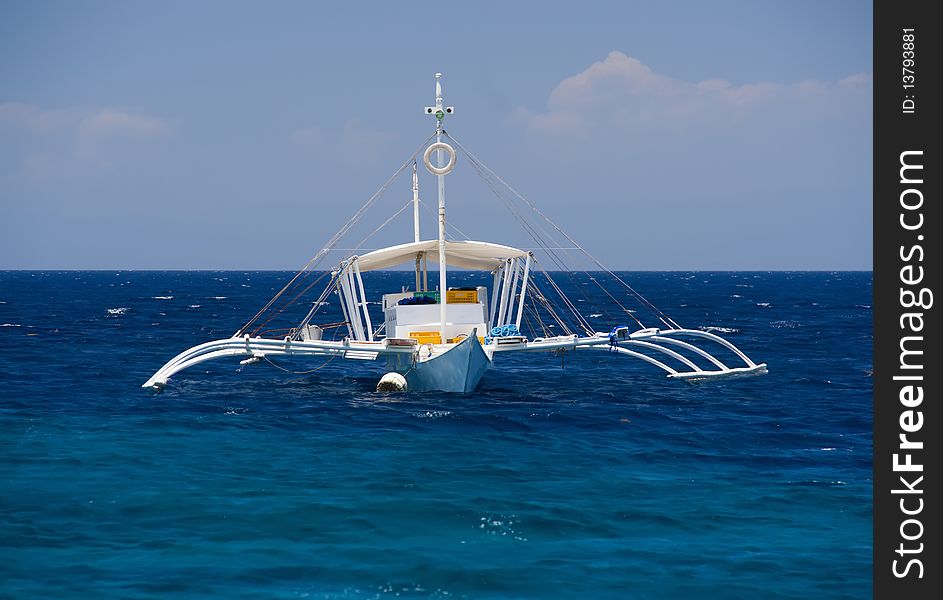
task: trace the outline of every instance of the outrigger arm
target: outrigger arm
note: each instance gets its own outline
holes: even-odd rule
[[[668,377],[690,381],[739,376],[760,375],[767,372],[767,364],[754,362],[732,343],[712,333],[698,330],[649,328],[632,333],[628,339],[614,341],[608,334],[598,333],[594,336],[563,336],[510,343],[504,343],[499,337],[486,346],[488,351],[495,354],[506,352],[572,350],[587,348],[606,350],[642,360],[666,371]],[[282,340],[246,336],[212,341],[195,346],[177,355],[156,372],[142,387],[161,389],[173,375],[183,370],[209,360],[228,357],[244,357],[252,363],[269,357],[316,356],[339,356],[347,359],[374,360],[381,356],[399,355],[408,358],[418,354],[422,347],[393,345],[386,341],[357,341],[291,340],[289,336]],[[744,362],[744,366],[730,367],[706,350],[680,338],[699,338],[714,342],[729,350]],[[712,364],[711,368],[704,368],[666,345],[684,349],[705,359]],[[656,358],[640,351],[646,350],[664,355]]]
[[[617,346],[612,346],[611,350],[641,359],[665,370],[670,378],[684,379],[692,381],[728,377],[762,375],[768,372],[766,363],[757,364],[732,343],[719,336],[705,331],[685,329],[671,329],[662,331],[656,330],[654,334],[646,336],[642,339],[631,339],[619,342]],[[744,362],[744,367],[730,367],[705,350],[678,337],[691,337],[707,339],[715,342],[728,349]],[[642,353],[631,350],[624,346],[631,346],[650,349],[664,354],[683,364],[687,368],[675,369]],[[668,348],[664,344],[672,345],[683,348],[708,360],[714,368],[704,369],[683,355]]]
[[[504,351],[523,350],[531,351],[576,349],[585,347],[604,350],[639,359],[664,370],[669,378],[693,381],[719,378],[760,375],[768,372],[766,363],[757,364],[731,342],[710,332],[680,328],[661,330],[653,327],[636,331],[623,340],[615,340],[603,332],[590,337],[563,336],[552,338],[540,338],[522,345],[497,345],[494,349],[496,353]],[[743,366],[730,367],[706,350],[679,338],[699,338],[709,340],[718,344],[730,351],[743,361]],[[705,359],[711,364],[711,368],[705,368],[664,344],[683,348]],[[656,358],[639,350],[647,350],[660,356]]]
[[[414,348],[389,345],[386,341],[371,342],[350,340],[338,341],[308,340],[310,341],[294,340],[287,337],[283,340],[260,338],[252,338],[247,335],[242,338],[237,337],[212,341],[197,345],[179,354],[169,361],[145,382],[142,387],[160,389],[166,384],[170,377],[183,370],[209,360],[227,357],[246,357],[250,359],[262,360],[268,357],[289,356],[339,356],[350,359],[373,360],[381,355],[404,354],[408,355],[414,353]]]

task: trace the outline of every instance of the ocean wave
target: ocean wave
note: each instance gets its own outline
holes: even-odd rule
[[[2,323],[4,324],[0,324],[0,327],[22,327],[22,325],[21,324],[11,323]]]
[[[787,483],[792,485],[807,486],[836,486],[847,485],[847,482],[840,480],[831,480],[827,481],[823,480],[807,480],[803,481],[788,481]]]
[[[422,419],[429,419],[433,420],[452,415],[452,411],[432,410],[428,410],[430,411],[411,413],[415,417]]]
[[[802,326],[802,324],[796,321],[791,321],[782,320],[770,322],[770,326],[774,328],[797,328]]]
[[[602,314],[598,313],[593,313],[589,315],[589,318],[597,318],[602,316]]]
[[[126,313],[129,309],[129,307],[119,307],[115,308],[107,308],[106,311],[108,315],[122,315]]]
[[[193,309],[199,308],[202,306],[198,304],[192,304],[187,307]]]
[[[517,527],[517,515],[510,515],[506,516],[500,515],[489,515],[480,518],[479,529],[483,530],[488,534],[493,536],[510,537],[519,541],[526,542],[527,538],[523,537],[522,533]]]
[[[207,297],[207,299],[222,300],[227,299],[227,297],[225,296],[213,296],[211,297]]]
[[[174,296],[152,296],[152,299],[163,300],[170,300],[174,298]]]
[[[766,308],[771,306],[771,303],[767,302],[759,302],[761,303],[756,303],[756,306],[762,307]]]

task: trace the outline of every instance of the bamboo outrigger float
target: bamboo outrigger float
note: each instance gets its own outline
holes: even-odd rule
[[[160,389],[178,372],[211,359],[239,356],[243,365],[279,357],[337,357],[360,361],[384,360],[388,372],[381,381],[380,388],[416,391],[472,392],[499,354],[597,349],[637,358],[665,371],[671,379],[697,380],[766,374],[766,363],[757,364],[731,342],[705,330],[683,328],[591,256],[565,232],[445,132],[443,121],[454,109],[443,104],[441,74],[436,74],[436,104],[424,110],[436,119],[435,133],[273,299],[232,337],[199,344],[177,355],[152,375],[142,387]],[[639,329],[617,324],[603,332],[596,331],[545,270],[540,272],[561,302],[555,305],[542,291],[534,275],[539,267],[535,253],[495,243],[446,239],[445,177],[456,167],[457,147],[502,200],[556,265],[563,264],[559,250],[579,250],[624,289],[617,292],[634,299],[657,318],[660,327],[648,327],[610,291],[603,289],[625,316],[635,321]],[[260,333],[268,315],[281,312],[287,305],[298,301],[314,284],[301,287],[306,277],[399,175],[412,164],[414,241],[344,258],[330,273],[330,280],[305,317],[281,337],[265,337]],[[374,325],[361,274],[404,264],[415,265],[415,290],[382,295],[383,321]],[[418,156],[421,152],[423,165],[438,179],[438,237],[421,241],[419,222]],[[322,340],[324,328],[312,322],[331,293],[337,293],[347,333],[342,340]],[[491,273],[492,287],[448,288],[448,267]],[[522,209],[529,208],[551,226],[551,233],[524,221]],[[704,347],[714,344],[743,364],[730,366]],[[438,263],[438,291],[428,290],[428,262]],[[536,321],[543,334],[530,337],[521,332],[523,320],[529,313],[532,330]],[[573,247],[557,249],[547,241],[559,235]],[[511,192],[510,198],[500,196],[498,183]]]

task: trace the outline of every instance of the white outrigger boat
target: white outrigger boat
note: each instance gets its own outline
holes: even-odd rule
[[[297,275],[232,337],[199,344],[177,355],[150,377],[143,387],[159,390],[178,372],[212,359],[240,356],[243,365],[284,357],[338,357],[362,362],[384,360],[386,372],[377,389],[421,391],[472,392],[499,354],[597,349],[639,359],[665,371],[671,379],[696,380],[766,374],[766,363],[757,364],[731,342],[707,330],[683,328],[590,255],[552,221],[481,162],[444,130],[443,121],[454,109],[443,104],[441,74],[436,74],[436,104],[424,110],[436,119],[436,131]],[[456,167],[456,146],[556,266],[565,267],[565,254],[575,250],[583,254],[620,289],[610,292],[595,276],[582,271],[619,309],[620,316],[634,320],[637,329],[615,323],[606,331],[598,332],[539,264],[535,252],[489,242],[446,238],[445,177]],[[412,165],[414,241],[359,254],[349,254],[328,273],[314,269],[402,172]],[[415,266],[415,290],[382,295],[382,322],[377,324],[370,311],[362,274],[407,264]],[[438,238],[420,240],[417,160],[421,153],[424,165],[438,180]],[[264,328],[329,274],[330,280],[302,320],[276,337]],[[456,288],[448,287],[448,268],[489,272],[492,289],[483,286]],[[344,320],[339,323],[314,323],[331,293],[336,293]],[[658,327],[646,326],[633,310],[623,306],[624,299],[633,299],[657,319]],[[718,345],[742,365],[730,366],[707,349]],[[429,291],[428,262],[438,263],[438,289]],[[327,327],[347,328],[343,340],[323,339]],[[524,213],[530,209],[551,227],[527,222]],[[552,292],[545,295],[538,276]],[[522,332],[522,318],[531,328]],[[562,239],[571,246],[554,246]],[[313,284],[307,277],[319,273]],[[550,301],[555,293],[560,303]]]

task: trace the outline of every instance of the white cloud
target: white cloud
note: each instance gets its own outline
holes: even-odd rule
[[[43,109],[35,105],[19,103],[1,103],[0,108],[0,124],[22,128],[34,132],[49,132],[63,130],[70,130],[80,135],[93,136],[100,136],[131,134],[141,136],[149,136],[165,134],[171,129],[171,121],[160,118],[136,114],[113,108],[105,108],[93,110],[75,108],[55,109]]]
[[[169,121],[153,117],[134,114],[111,108],[105,108],[83,118],[76,126],[77,149],[78,155],[106,167],[111,162],[102,150],[102,146],[111,140],[133,138],[151,138],[165,135],[172,129]]]
[[[112,141],[136,139],[145,140],[167,135],[174,129],[175,121],[109,107],[94,109],[71,107],[67,108],[45,109],[35,105],[20,103],[0,103],[0,129],[7,132],[1,143],[22,152],[21,165],[24,173],[36,179],[40,174],[47,176],[57,171],[54,165],[58,164],[63,168],[77,158],[81,161],[92,162],[102,166],[111,164],[104,146]],[[112,148],[111,155],[117,151]]]
[[[565,79],[553,90],[548,100],[546,111],[538,113],[522,111],[525,122],[531,130],[550,134],[569,133],[587,133],[599,127],[627,129],[647,125],[659,125],[669,121],[676,125],[694,122],[728,122],[767,108],[775,102],[821,102],[841,88],[871,84],[871,74],[853,75],[833,84],[810,80],[792,84],[760,82],[735,85],[723,79],[709,79],[698,82],[688,82],[657,73],[637,59],[613,50],[604,60],[594,63],[581,73]]]
[[[868,85],[872,84],[873,80],[872,74],[868,73],[859,73],[848,76],[838,82],[841,85],[857,85],[861,84]]]
[[[132,135],[145,137],[166,134],[170,128],[169,122],[159,118],[137,115],[111,108],[105,108],[81,120],[78,126],[80,135],[98,137],[117,135]]]
[[[338,128],[327,130],[317,126],[300,128],[293,131],[288,135],[288,139],[295,144],[308,147],[321,154],[328,156],[335,156],[343,163],[354,165],[366,160],[372,161],[384,156],[389,146],[397,137],[395,133],[373,127],[358,118],[350,118]]]

